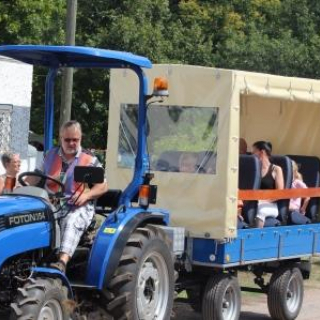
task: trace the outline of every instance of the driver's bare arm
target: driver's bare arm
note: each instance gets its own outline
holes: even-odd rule
[[[106,182],[102,182],[104,183],[96,184],[90,189],[86,189],[79,197],[79,193],[74,194],[70,201],[71,202],[77,206],[81,206],[87,203],[88,201],[93,200],[97,198],[106,192],[107,192],[108,188],[108,186]]]

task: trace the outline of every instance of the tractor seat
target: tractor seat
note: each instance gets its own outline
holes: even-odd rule
[[[95,211],[97,214],[101,214],[103,215],[107,213],[109,213],[116,209],[118,206],[119,200],[121,196],[122,192],[122,190],[118,189],[109,189],[109,190],[98,198],[95,203]]]

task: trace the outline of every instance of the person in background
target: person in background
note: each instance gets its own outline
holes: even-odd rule
[[[1,157],[1,161],[3,166],[5,170],[5,174],[1,175],[0,178],[0,194],[5,193],[11,192],[14,187],[16,186],[17,176],[20,170],[21,164],[20,156],[17,154],[11,153],[7,152],[9,153],[4,153]]]
[[[239,141],[239,153],[240,155],[247,154],[247,143],[245,139],[244,138],[240,138]]]
[[[198,156],[196,154],[192,153],[182,153],[179,159],[179,172],[183,172],[194,173],[197,171]]]
[[[60,181],[65,187],[65,197],[69,199],[66,205],[63,206],[59,214],[61,233],[61,242],[58,262],[50,264],[52,267],[58,269],[62,272],[65,272],[67,264],[71,258],[78,244],[83,233],[89,226],[93,218],[94,212],[94,206],[92,200],[96,199],[107,191],[107,182],[94,184],[91,189],[87,188],[78,188],[80,185],[74,182],[74,169],[76,165],[85,166],[102,166],[97,158],[81,147],[82,131],[80,123],[76,121],[68,121],[61,126],[59,134],[60,136],[60,147],[53,148],[47,152],[41,165],[37,169],[49,176]],[[48,182],[46,187],[54,191],[58,186]]]
[[[309,203],[310,199],[308,196],[306,199],[305,197],[303,203],[301,198],[294,198],[290,199],[289,208],[291,221],[295,224],[303,224],[310,223],[310,219],[304,215],[306,215],[306,210]],[[291,187],[294,189],[301,188],[305,189],[308,186],[303,182],[303,178],[301,174],[298,169],[298,166],[296,162],[292,160],[293,175],[293,179]]]
[[[266,190],[271,189],[284,189],[284,180],[282,168],[278,166],[271,163],[270,159],[272,152],[272,146],[270,142],[262,141],[258,141],[253,144],[252,149],[252,153],[258,157],[261,162],[261,184],[260,189]],[[259,200],[258,205],[258,211],[256,217],[256,227],[262,228],[264,225],[266,217],[272,217],[277,218],[278,214],[279,214],[278,209],[277,202],[270,200]]]

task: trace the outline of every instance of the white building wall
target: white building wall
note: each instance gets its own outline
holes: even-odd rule
[[[0,110],[9,110],[10,114],[10,119],[9,123],[2,123],[1,134],[3,135],[8,134],[8,144],[5,148],[9,150],[2,150],[0,145],[0,153],[8,151],[19,153],[22,160],[22,172],[33,168],[29,166],[34,162],[30,158],[30,152],[35,153],[28,146],[28,138],[30,119],[30,114],[32,87],[33,66],[26,64],[4,57],[0,56]],[[0,164],[0,173],[4,172],[1,162]]]
[[[26,64],[10,59],[0,56],[0,104],[9,104],[15,106],[26,107],[30,108],[31,104],[32,83],[33,69],[31,65]]]

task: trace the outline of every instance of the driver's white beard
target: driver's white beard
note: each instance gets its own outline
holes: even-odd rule
[[[64,150],[63,148],[63,151],[64,153],[69,155],[72,154],[74,155],[77,154],[78,150],[76,149],[69,150],[71,149],[67,150]]]
[[[70,150],[71,151],[67,150],[63,152],[67,153],[65,154],[76,154],[77,152],[78,151]]]
[[[64,154],[67,155],[76,155],[78,151],[76,150],[63,150]]]

